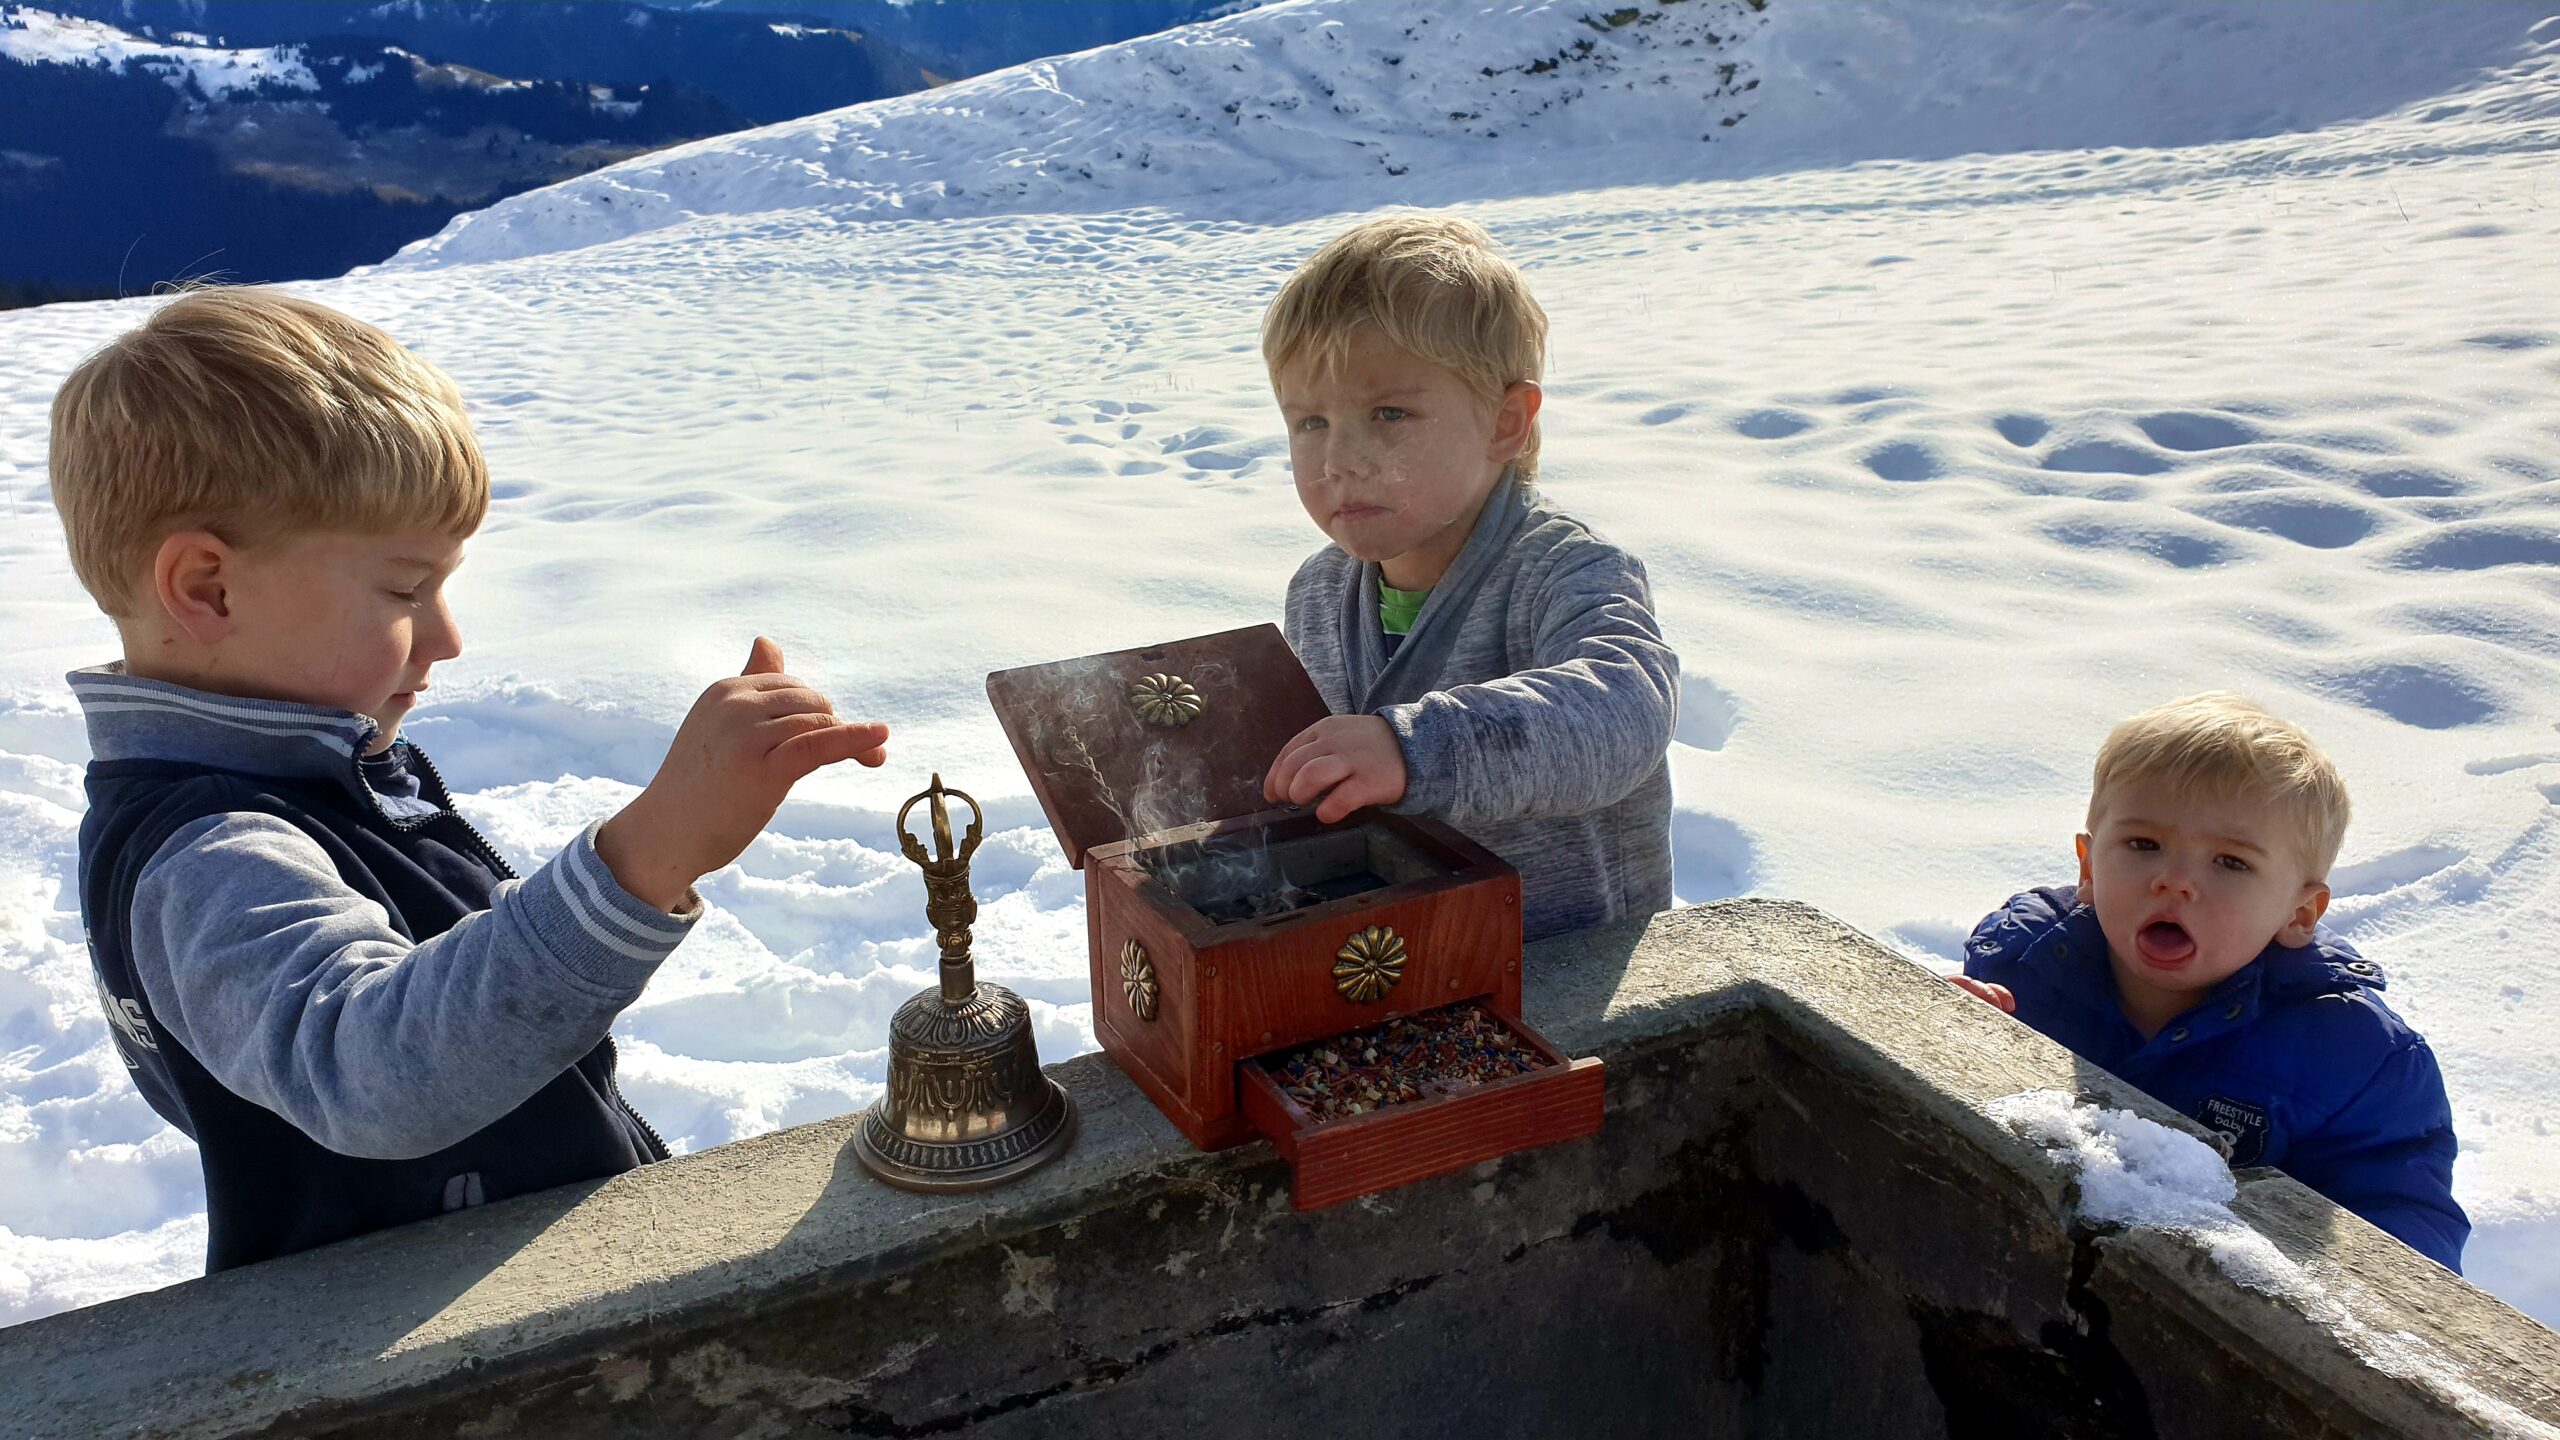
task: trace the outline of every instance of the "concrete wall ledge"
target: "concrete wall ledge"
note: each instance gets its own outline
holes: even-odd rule
[[[36,1437],[457,1432],[456,1415],[491,1434],[582,1404],[636,1429],[665,1397],[664,1433],[999,1431],[1044,1395],[1100,1406],[1098,1384],[1069,1379],[988,1409],[940,1380],[944,1419],[895,1430],[863,1401],[917,1362],[910,1346],[841,1354],[842,1372],[769,1385],[718,1359],[752,1317],[892,1307],[908,1291],[946,1317],[971,1308],[996,1337],[1102,1324],[1060,1269],[1088,1218],[1197,1206],[1200,1224],[1285,1245],[1399,1245],[1380,1236],[1431,1234],[1439,1265],[1474,1263],[1487,1210],[1517,1202],[1520,1248],[1600,1228],[1635,1235],[1663,1263],[1761,1275],[1762,1328],[1793,1323],[1767,1295],[1769,1267],[1809,1266],[1911,1297],[1934,1399],[1956,1434],[1972,1401],[1947,1385],[1946,1348],[1974,1332],[1927,1324],[1979,1279],[1909,1280],[1913,1260],[1878,1258],[1900,1210],[1841,1211],[1846,1246],[1763,1236],[1751,1271],[1642,1234],[1629,1209],[1577,1212],[1572,1197],[1617,1171],[1693,1169],[1709,1111],[1748,1135],[1734,1170],[1784,1205],[1854,1206],[1818,1174],[1851,1164],[1834,1113],[1868,1115],[1889,1142],[1971,1172],[2028,1218],[1977,1261],[1950,1237],[1951,1264],[2023,1267],[2066,1255],[2072,1303],[2112,1296],[2116,1338],[2146,1419],[2128,1434],[2229,1433],[2238,1422],[2144,1367],[2202,1345],[2305,1419],[2293,1434],[2560,1435],[2560,1367],[2560,1338],[2279,1175],[2251,1172],[2235,1207],[2315,1283],[2309,1291],[2275,1296],[2244,1287],[2189,1236],[2075,1226],[2070,1175],[1983,1110],[2001,1096],[2052,1088],[2187,1128],[2183,1119],[1820,913],[1787,902],[1731,901],[1541,942],[1528,954],[1527,1016],[1563,1048],[1611,1061],[1610,1130],[1599,1139],[1540,1151],[1311,1216],[1288,1213],[1268,1146],[1200,1155],[1098,1054],[1052,1067],[1082,1108],[1081,1135],[1068,1157],[1009,1189],[937,1200],[887,1189],[863,1175],[848,1152],[849,1116],[0,1331],[9,1432]],[[1191,1250],[1167,1249],[1116,1269],[1110,1305],[1143,1307],[1179,1291]],[[2095,1393],[2068,1333],[2033,1329],[2020,1311],[2025,1340],[1978,1351],[2003,1365],[2050,1353],[2063,1396]],[[1772,1384],[1749,1356],[1727,1368],[1733,1416],[1768,1420]],[[981,1291],[956,1299],[933,1288],[965,1273]],[[1240,1291],[1201,1298],[1195,1285],[1182,1302],[1244,1306]]]

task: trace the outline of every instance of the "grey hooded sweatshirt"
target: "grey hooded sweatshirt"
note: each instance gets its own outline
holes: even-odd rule
[[[1410,631],[1390,655],[1379,619],[1380,568],[1330,545],[1303,563],[1288,587],[1284,632],[1334,712],[1378,714],[1393,728],[1407,765],[1407,793],[1391,810],[1443,820],[1500,855],[1523,875],[1525,932],[1532,938],[1666,908],[1672,901],[1668,749],[1676,714],[1678,663],[1653,614],[1644,567],[1635,557],[1550,505],[1527,483],[1506,475],[1489,497],[1463,549],[1436,585]]]

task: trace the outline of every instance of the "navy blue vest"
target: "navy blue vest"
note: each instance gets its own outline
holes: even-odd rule
[[[130,956],[130,906],[141,870],[175,832],[197,819],[244,810],[272,815],[296,826],[323,847],[347,886],[384,907],[392,926],[413,943],[430,939],[491,902],[497,883],[514,875],[475,829],[450,809],[450,796],[423,756],[410,752],[437,813],[408,821],[391,821],[345,783],[252,775],[161,761],[92,762],[87,769],[88,812],[80,834],[80,892],[94,966],[118,1047],[146,1101],[200,1149],[209,1213],[208,1271],[218,1271],[480,1203],[625,1171],[668,1154],[659,1138],[619,1095],[609,1037],[509,1114],[446,1149],[408,1161],[366,1160],[329,1151],[273,1112],[230,1092],[157,1023]]]

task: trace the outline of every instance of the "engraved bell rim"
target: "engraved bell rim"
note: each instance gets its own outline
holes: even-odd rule
[[[1070,1147],[1080,1127],[1080,1110],[1064,1087],[1044,1073],[1040,1088],[1041,1103],[1032,1118],[1014,1131],[985,1139],[954,1143],[912,1140],[887,1130],[875,1107],[865,1113],[848,1143],[858,1162],[875,1178],[897,1189],[928,1193],[974,1191],[1002,1185],[1050,1162]],[[882,1134],[873,1135],[873,1126],[882,1125]]]

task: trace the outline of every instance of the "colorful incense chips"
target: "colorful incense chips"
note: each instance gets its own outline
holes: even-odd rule
[[[1546,1066],[1548,1062],[1500,1020],[1475,1003],[1468,1002],[1397,1019],[1375,1027],[1332,1037],[1261,1061],[1287,1095],[1320,1123],[1365,1114],[1386,1106],[1459,1091]]]

